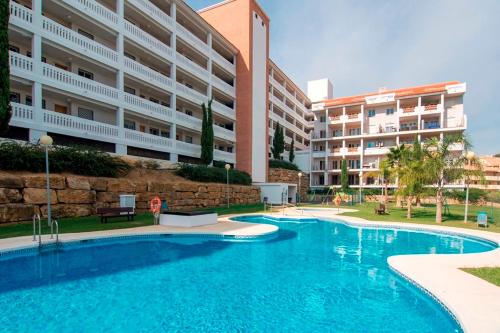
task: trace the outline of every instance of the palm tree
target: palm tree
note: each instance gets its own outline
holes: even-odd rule
[[[401,161],[407,150],[405,145],[399,145],[396,147],[391,147],[388,154],[386,158],[386,163],[388,171],[390,172],[391,178],[395,179],[399,179],[399,168]],[[400,196],[396,192],[396,206],[401,208],[401,200]]]
[[[429,177],[430,183],[435,185],[436,191],[436,223],[442,223],[442,213],[444,198],[444,186],[461,180],[466,176],[475,176],[482,177],[481,169],[474,170],[466,169],[465,167],[467,160],[466,155],[455,152],[451,149],[453,144],[458,143],[462,144],[466,152],[472,147],[469,142],[463,134],[455,135],[445,136],[441,141],[436,138],[429,140],[426,144],[425,150],[426,158],[425,167],[426,173]]]

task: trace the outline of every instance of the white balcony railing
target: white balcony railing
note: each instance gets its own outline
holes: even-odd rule
[[[125,71],[129,74],[137,77],[146,82],[149,82],[163,89],[172,91],[174,85],[174,81],[165,75],[140,63],[129,58],[125,57],[124,62],[125,67]]]
[[[235,97],[236,92],[234,86],[232,86],[214,75],[212,75],[212,82],[213,86],[225,93],[233,97]]]
[[[171,32],[173,29],[173,19],[163,11],[157,7],[151,2],[147,0],[128,0],[128,4],[129,3],[134,6],[142,12],[146,14],[156,21],[162,26],[167,27]]]
[[[43,122],[46,126],[50,126],[58,128],[62,128],[71,130],[71,132],[76,131],[86,135],[90,134],[105,137],[118,137],[118,127],[104,123],[85,119],[69,115],[47,110],[43,110]]]
[[[178,153],[195,157],[199,157],[201,153],[201,146],[199,145],[184,142],[180,141],[176,141],[176,150]]]
[[[11,101],[12,113],[12,120],[15,121],[32,121],[33,119],[33,107],[22,104],[16,103],[12,103]]]
[[[33,72],[33,63],[32,58],[25,56],[15,52],[10,51],[9,54],[9,62],[11,70],[12,71],[19,71],[29,73]]]
[[[145,47],[155,53],[161,57],[165,57],[172,61],[173,61],[173,50],[167,45],[162,42],[131,23],[127,21],[124,21],[125,30],[126,36],[138,44],[142,47]]]
[[[173,141],[172,139],[167,138],[138,131],[126,129],[124,129],[125,133],[125,139],[137,143],[150,147],[155,148],[170,149],[174,148]]]
[[[214,50],[212,50],[212,57],[215,62],[223,68],[228,71],[232,74],[235,74],[236,71],[235,64],[232,63],[225,58],[216,51]]]
[[[208,101],[208,97],[204,94],[201,93],[178,82],[177,82],[176,86],[177,90],[177,93],[181,95],[185,98],[189,99],[201,105],[203,103],[207,103]]]
[[[65,3],[69,5],[92,18],[96,19],[101,23],[107,26],[110,26],[116,30],[118,22],[118,15],[111,10],[102,5],[96,1],[92,0],[61,0]]]
[[[235,132],[216,125],[213,126],[214,131],[214,135],[217,137],[231,141],[235,141]]]
[[[235,119],[236,116],[235,111],[234,109],[227,106],[217,101],[213,100],[212,104],[212,108],[214,112],[232,119]]]
[[[128,93],[124,93],[125,108],[136,112],[143,115],[147,115],[168,121],[172,121],[173,115],[173,110],[165,106],[149,101],[145,99]]]
[[[105,46],[82,35],[75,31],[68,28],[43,16],[42,21],[43,32],[46,37],[58,43],[63,46],[68,47],[94,59],[102,62],[115,64],[117,63],[118,55],[114,50]]]
[[[10,5],[10,22],[20,26],[26,27],[32,24],[32,11],[28,8],[15,2],[11,1],[9,5]]]
[[[228,152],[215,149],[214,152],[214,160],[222,160],[228,162],[235,162],[235,154],[233,153]]]
[[[178,111],[177,110],[176,115],[177,124],[179,124],[188,128],[195,129],[193,130],[201,131],[202,124],[202,120],[197,118]]]
[[[203,54],[207,54],[209,50],[207,44],[192,33],[187,29],[180,24],[178,22],[176,25],[178,36],[185,40],[187,43],[192,45],[198,48]]]
[[[194,62],[189,59],[183,55],[179,53],[176,53],[176,59],[179,65],[183,68],[189,72],[194,74],[199,78],[207,82],[208,82],[209,77],[209,73],[206,69]]]
[[[97,97],[104,97],[116,101],[118,98],[118,90],[104,84],[85,78],[73,73],[44,63],[42,66],[42,71],[44,79],[48,82],[52,82],[55,87],[60,88],[66,85],[66,89],[70,91],[84,96],[96,98]]]

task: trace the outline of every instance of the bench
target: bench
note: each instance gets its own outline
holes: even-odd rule
[[[386,208],[385,204],[380,204],[378,208],[376,206],[374,210],[375,210],[375,214],[379,215],[383,215],[386,214]]]
[[[109,218],[126,216],[127,217],[127,221],[129,221],[133,220],[135,215],[133,207],[119,207],[117,208],[98,208],[97,210],[97,214],[100,215],[101,219],[101,223],[107,223],[107,219]]]

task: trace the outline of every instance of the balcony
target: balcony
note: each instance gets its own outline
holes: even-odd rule
[[[201,146],[181,141],[176,141],[176,151],[180,154],[195,157],[200,157],[201,153]]]
[[[26,7],[11,1],[9,5],[10,7],[10,17],[9,19],[10,23],[23,28],[26,30],[32,30],[32,11]]]
[[[173,31],[174,27],[173,23],[173,19],[162,10],[157,7],[149,1],[145,0],[128,0],[127,2],[138,9],[141,12],[147,14],[151,18],[156,21],[159,25],[166,28],[171,31]]]
[[[89,17],[94,19],[98,21],[105,26],[110,27],[116,31],[118,30],[118,15],[104,6],[93,0],[60,0],[68,5],[78,10]]]
[[[236,95],[235,87],[227,83],[216,76],[214,75],[212,75],[212,82],[213,86],[232,97],[235,97]]]
[[[129,110],[133,111],[141,115],[146,115],[169,122],[173,122],[173,110],[165,106],[158,104],[137,96],[128,93],[124,93],[125,108]]]
[[[201,131],[202,125],[202,120],[184,113],[177,111],[176,114],[176,120],[177,124],[197,131]]]
[[[236,72],[236,66],[221,55],[216,51],[214,50],[212,50],[211,54],[214,61],[223,68],[228,71],[232,74],[235,74]]]
[[[222,127],[217,125],[214,125],[213,128],[215,137],[217,137],[225,140],[232,141],[232,142],[236,141],[235,134],[235,132]]]
[[[214,160],[219,160],[225,161],[231,163],[235,163],[236,159],[235,158],[235,153],[232,153],[215,149],[214,152]]]
[[[207,103],[208,99],[207,95],[201,93],[181,83],[177,82],[176,85],[177,92],[180,96],[200,105],[203,103]]]
[[[179,53],[176,53],[176,59],[179,66],[187,71],[187,72],[192,73],[200,79],[208,83],[210,75],[208,71],[204,68],[196,63],[192,61],[183,55]]]
[[[385,155],[389,153],[389,148],[385,147],[371,147],[369,148],[365,148],[364,155],[368,156],[377,155]]]
[[[231,119],[235,119],[236,118],[236,114],[234,109],[227,106],[217,101],[213,100],[212,104],[212,108],[214,112]]]
[[[190,45],[192,45],[196,47],[203,54],[208,54],[209,50],[209,49],[208,45],[192,33],[187,29],[180,24],[176,23],[177,32],[178,36]]]
[[[153,84],[163,90],[167,90],[172,92],[174,88],[174,81],[170,78],[161,73],[146,66],[140,63],[129,58],[125,57],[124,60],[124,69],[127,74],[134,76],[140,79],[145,82]]]
[[[350,113],[345,115],[345,121],[348,122],[360,122],[362,118],[361,115],[361,113]]]
[[[125,32],[125,36],[136,43],[142,48],[144,47],[158,55],[161,58],[165,58],[172,62],[173,62],[174,58],[174,53],[172,49],[167,45],[162,42],[131,23],[125,20],[124,22]]]
[[[174,147],[174,143],[172,139],[167,138],[137,131],[134,130],[124,129],[125,139],[135,145],[139,144],[142,148],[158,150],[172,150]]]

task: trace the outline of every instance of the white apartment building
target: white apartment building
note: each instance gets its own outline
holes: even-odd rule
[[[9,40],[10,45],[11,95],[13,114],[9,137],[36,142],[42,134],[49,133],[57,144],[71,143],[94,146],[109,152],[186,162],[195,161],[200,155],[201,105],[213,97],[215,148],[214,159],[235,164],[236,140],[236,48],[187,5],[181,0],[20,0],[10,2]]]
[[[278,122],[284,129],[286,152],[289,151],[292,138],[294,142],[295,151],[304,151],[309,150],[310,144],[310,135],[314,125],[314,115],[310,109],[311,105],[309,98],[286,75],[273,61],[269,60],[269,125],[269,144],[271,148],[275,128]],[[286,153],[286,159],[289,153]]]
[[[389,148],[402,144],[411,144],[416,139],[423,141],[435,137],[442,139],[446,135],[463,132],[467,126],[467,119],[463,107],[463,97],[466,91],[466,83],[450,82],[393,90],[382,89],[374,93],[331,99],[331,85],[326,80],[321,83],[315,82],[309,84],[308,95],[312,98],[323,96],[328,92],[325,100],[313,100],[312,109],[316,117],[311,147],[311,186],[315,187],[332,186],[340,186],[341,163],[343,159],[347,160],[350,185],[355,188],[360,186],[364,188],[378,187],[382,185],[376,174],[379,169],[379,164],[389,151]],[[460,154],[464,148],[458,144],[452,147]]]

